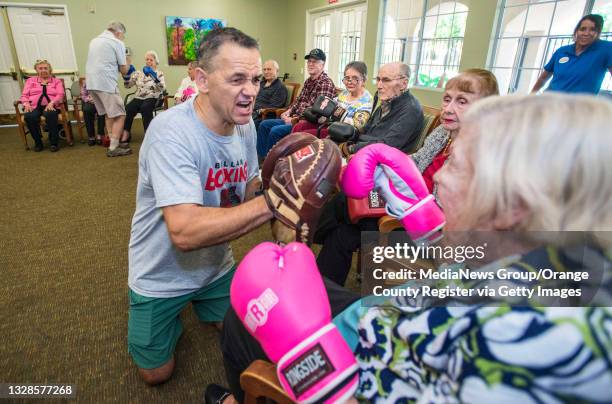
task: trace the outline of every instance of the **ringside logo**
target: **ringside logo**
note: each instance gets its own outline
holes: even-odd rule
[[[368,200],[369,204],[369,208],[384,208],[385,206],[385,202],[378,192],[374,190],[370,191]]]
[[[327,376],[335,371],[334,367],[319,343],[311,348],[290,363],[281,371],[285,378],[288,382],[296,397],[299,397],[302,393]]]

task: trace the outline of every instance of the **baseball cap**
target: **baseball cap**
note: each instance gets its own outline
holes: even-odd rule
[[[315,59],[319,60],[326,61],[326,57],[325,52],[320,49],[316,48],[314,49],[313,49],[306,55],[304,59],[314,58]]]

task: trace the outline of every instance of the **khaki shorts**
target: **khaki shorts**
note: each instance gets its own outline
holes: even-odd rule
[[[113,118],[126,115],[124,103],[119,93],[112,93],[96,90],[88,90],[95,104],[96,110],[99,115],[105,115],[110,118]]]

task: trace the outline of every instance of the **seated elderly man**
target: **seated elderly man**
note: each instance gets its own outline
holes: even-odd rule
[[[264,158],[272,147],[275,144],[282,138],[290,133],[293,125],[292,122],[294,118],[299,118],[306,109],[312,105],[319,95],[323,95],[331,98],[335,98],[335,86],[332,80],[324,71],[326,56],[324,52],[320,49],[313,49],[304,57],[307,61],[307,69],[309,76],[304,83],[303,88],[298,97],[281,116],[281,119],[270,119],[262,122],[259,127],[257,137],[257,150],[259,158]]]
[[[375,78],[380,104],[364,127],[360,131],[356,140],[349,141],[340,145],[345,156],[351,155],[368,144],[377,143],[383,143],[406,152],[411,152],[415,146],[423,125],[423,114],[421,106],[417,99],[407,89],[410,73],[409,65],[397,62],[382,65],[378,74]]]
[[[263,65],[263,73],[264,81],[261,86],[258,94],[256,98],[253,114],[253,119],[257,130],[262,120],[260,116],[263,109],[268,108],[280,108],[284,107],[287,101],[288,93],[287,89],[280,79],[278,78],[279,66],[275,60],[268,60]]]

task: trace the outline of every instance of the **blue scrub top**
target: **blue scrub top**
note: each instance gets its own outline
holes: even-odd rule
[[[546,71],[553,73],[553,77],[547,90],[575,93],[587,93],[598,94],[608,68],[612,67],[612,42],[600,40],[597,40],[583,52],[578,57],[575,52],[575,44],[567,45],[556,50],[550,60],[544,67]]]

